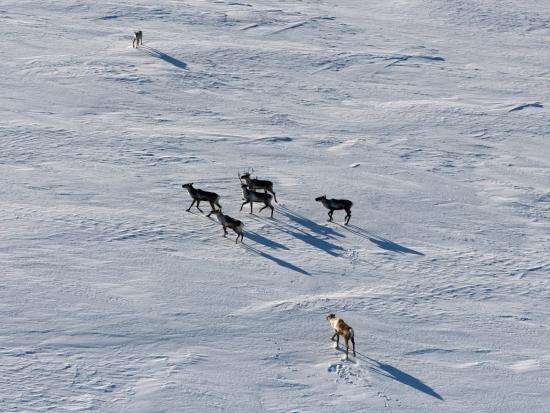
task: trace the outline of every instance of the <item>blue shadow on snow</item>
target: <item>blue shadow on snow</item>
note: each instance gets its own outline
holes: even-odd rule
[[[304,270],[299,267],[279,258],[275,257],[256,248],[249,245],[242,243],[243,247],[247,250],[259,256],[266,258],[283,267],[302,274],[310,276],[311,274]]]
[[[424,256],[424,254],[418,251],[411,249],[379,236],[375,234],[370,233],[362,228],[352,224],[346,225],[348,226],[341,225],[341,227],[356,235],[367,239],[381,248],[386,250],[395,252],[400,253],[404,253],[417,255]]]
[[[391,365],[382,363],[367,356],[363,356],[367,359],[374,365],[374,368],[370,368],[377,373],[402,383],[437,399],[444,400],[442,396],[438,394],[435,390],[430,387],[417,378]]]
[[[186,63],[171,56],[165,53],[160,51],[157,49],[146,46],[140,46],[139,48],[144,51],[151,56],[156,57],[181,69],[187,70],[187,65]]]
[[[336,231],[332,228],[326,226],[320,225],[313,221],[284,206],[279,205],[277,209],[280,213],[296,223],[318,234],[330,237],[336,236],[340,237],[344,237],[344,235]]]
[[[338,257],[343,249],[341,246],[336,245],[321,238],[318,235],[310,233],[296,226],[281,221],[274,217],[269,219],[257,216],[253,216],[252,218],[258,220],[262,220],[280,231],[298,239],[307,244],[308,244],[325,252],[332,256]],[[287,215],[283,213],[283,215]]]
[[[284,245],[277,242],[269,239],[255,232],[251,231],[245,231],[244,233],[245,237],[257,243],[273,249],[277,249],[288,250],[290,249]]]

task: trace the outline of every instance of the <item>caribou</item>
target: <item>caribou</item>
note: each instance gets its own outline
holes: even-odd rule
[[[182,184],[182,188],[187,189],[189,193],[193,200],[192,204],[190,206],[186,211],[189,212],[196,201],[196,207],[201,213],[205,213],[200,209],[199,205],[201,201],[205,201],[210,203],[212,210],[207,216],[211,216],[211,214],[215,212],[216,206],[220,209],[222,208],[219,202],[219,195],[213,192],[210,192],[199,189],[194,188],[192,183]]]
[[[325,195],[318,197],[314,200],[322,203],[325,208],[329,209],[328,215],[329,217],[329,222],[333,222],[333,212],[336,210],[345,210],[346,212],[345,221],[345,225],[348,225],[351,217],[351,207],[353,206],[353,202],[348,200],[340,199],[327,199]]]
[[[133,48],[137,48],[140,44],[143,45],[143,40],[142,42],[143,37],[142,32],[140,29],[139,31],[135,31],[134,34],[133,42],[132,44]]]
[[[349,341],[351,341],[353,348],[353,353],[354,357],[356,356],[354,334],[354,330],[340,318],[337,318],[335,314],[329,314],[324,318],[329,321],[334,331],[334,333],[330,340],[336,341],[335,348],[339,348],[339,336],[342,336],[344,338],[346,347],[346,355],[345,359],[348,360]]]
[[[235,242],[236,244],[238,241],[240,237],[242,244],[244,236],[243,233],[243,228],[244,226],[242,222],[227,215],[224,215],[221,210],[217,210],[213,212],[222,226],[224,231],[224,237],[228,235],[227,228],[232,229],[237,235]]]
[[[268,180],[262,180],[255,178],[251,178],[251,174],[248,172],[239,176],[242,183],[243,179],[246,183],[249,189],[254,190],[259,190],[263,189],[265,193],[269,192],[273,195],[275,203],[279,203],[277,201],[275,192],[273,190],[273,183]]]
[[[258,211],[260,212],[264,209],[268,207],[271,209],[271,217],[273,217],[274,208],[271,204],[272,196],[267,193],[262,193],[253,191],[248,188],[246,184],[242,184],[241,186],[243,193],[243,197],[244,201],[241,206],[241,212],[245,204],[250,203],[250,213],[253,213],[253,202],[263,203],[265,205]]]

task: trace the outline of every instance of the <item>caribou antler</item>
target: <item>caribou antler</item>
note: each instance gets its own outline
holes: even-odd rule
[[[247,172],[244,176],[244,180],[248,189],[254,191],[259,189],[263,189],[265,193],[266,192],[270,192],[273,196],[276,203],[277,199],[274,191],[273,190],[273,183],[270,181],[257,179],[257,177],[251,177],[251,172],[254,172],[254,169],[249,167]]]
[[[241,171],[239,169],[238,172],[238,178],[241,186],[243,185],[243,181],[241,177],[242,175]],[[241,199],[244,200],[244,196],[243,195]]]

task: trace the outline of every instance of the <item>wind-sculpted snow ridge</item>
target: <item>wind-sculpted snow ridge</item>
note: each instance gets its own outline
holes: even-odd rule
[[[0,210],[0,318],[0,411],[205,412],[547,412],[550,398],[549,334],[550,130],[547,104],[550,4],[534,0],[345,2],[330,0],[270,2],[215,1],[70,1],[4,0],[0,6],[2,45],[0,52]],[[223,213],[244,222],[244,242],[236,245],[214,218],[197,211],[181,185],[192,181],[196,187],[219,194]],[[246,171],[273,182],[278,201],[273,212],[243,209],[239,173]],[[354,328],[358,356],[344,362],[344,346],[334,349],[326,314],[336,313]],[[327,210],[314,199],[321,196],[353,200],[351,223],[343,225],[344,211],[335,211],[333,223],[327,223]],[[132,48],[133,31],[143,30],[143,47]]]

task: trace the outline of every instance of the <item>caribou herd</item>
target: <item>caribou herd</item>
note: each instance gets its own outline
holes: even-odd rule
[[[196,188],[193,183],[182,184],[183,189],[187,190],[192,199],[192,203],[186,211],[190,212],[194,204],[201,213],[205,213],[200,207],[200,202],[208,202],[211,208],[207,217],[215,214],[224,231],[224,238],[228,233],[228,228],[234,231],[237,235],[235,243],[244,238],[243,230],[244,226],[243,222],[222,213],[222,207],[219,202],[220,196],[215,193]],[[268,180],[262,180],[252,177],[250,172],[238,174],[241,186],[243,200],[240,211],[246,204],[250,204],[250,213],[253,214],[253,206],[254,202],[263,204],[258,213],[267,208],[271,209],[271,217],[273,217],[274,209],[272,199],[277,203],[277,198],[273,188],[273,183]],[[334,314],[330,314],[325,317],[331,323],[334,333],[330,340],[336,340],[335,348],[339,348],[339,336],[344,337],[346,348],[345,359],[348,360],[349,340],[353,346],[353,355],[356,356],[355,347],[354,330],[341,319]],[[333,222],[333,213],[337,210],[345,210],[344,224],[348,226],[351,216],[352,201],[342,199],[327,199],[326,194],[314,199],[328,209],[329,222]],[[143,35],[141,30],[134,32],[132,47],[136,48],[143,44]]]
[[[199,206],[201,201],[210,203],[211,211],[206,215],[209,217],[213,214],[215,214],[224,231],[224,238],[227,234],[227,228],[232,229],[237,235],[235,242],[236,244],[240,238],[243,242],[243,230],[244,224],[239,220],[231,217],[222,213],[222,207],[219,202],[220,196],[216,193],[194,188],[193,183],[182,184],[182,188],[187,190],[193,201],[187,210],[189,213],[194,204],[201,213],[205,213]],[[273,199],[277,203],[276,195],[273,189],[273,183],[268,180],[262,180],[252,177],[250,172],[238,174],[241,185],[243,202],[240,209],[241,211],[246,204],[250,204],[250,213],[253,213],[253,203],[263,204],[258,213],[267,208],[271,209],[271,217],[273,217],[274,209],[272,202]],[[346,214],[343,224],[348,225],[351,217],[351,208],[353,205],[352,201],[341,199],[329,199],[324,195],[316,198],[315,201],[321,202],[324,207],[328,209],[329,222],[333,222],[333,213],[337,210],[345,210]],[[263,193],[258,191],[263,189]]]

